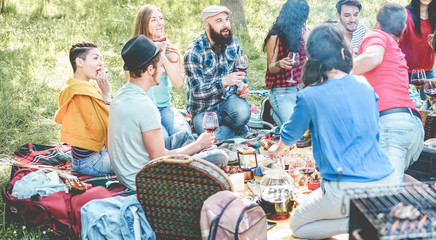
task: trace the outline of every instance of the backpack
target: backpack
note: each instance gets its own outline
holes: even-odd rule
[[[2,191],[3,200],[5,204],[6,224],[8,224],[13,220],[30,228],[46,225],[53,231],[51,237],[59,239],[72,238],[79,239],[81,230],[80,209],[85,203],[93,199],[112,197],[112,194],[105,188],[101,186],[94,187],[81,194],[74,194],[63,191],[56,192],[47,196],[34,195],[29,198],[19,199],[11,194],[16,182],[33,171],[26,168],[17,170],[13,173],[10,182]]]
[[[269,123],[273,126],[277,125],[276,124],[274,118],[273,118],[271,113],[273,110],[270,102],[269,97],[267,97],[263,99],[261,105],[261,110],[260,117],[262,121]]]
[[[262,208],[258,204],[240,196],[238,196],[229,191],[220,191],[207,198],[204,202],[201,210],[200,225],[203,240],[226,239],[249,239],[253,240],[258,239],[262,240],[267,239],[267,227],[266,216]]]

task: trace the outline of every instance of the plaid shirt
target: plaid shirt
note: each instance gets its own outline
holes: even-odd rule
[[[280,69],[280,71],[276,73],[271,73],[267,66],[266,79],[266,85],[267,89],[277,88],[284,87],[295,86],[301,83],[301,79],[302,67],[306,59],[305,48],[305,42],[301,38],[298,51],[300,58],[300,64],[292,69]],[[288,45],[284,38],[280,38],[279,43],[279,47],[278,52],[277,61],[282,59],[288,56],[289,52]],[[293,71],[293,80],[297,81],[298,83],[287,82],[287,80],[291,78],[291,71]]]
[[[237,56],[243,54],[241,47],[237,38],[233,36],[233,42],[227,46],[226,50],[222,53],[217,54],[212,51],[212,48],[205,32],[190,45],[184,54],[184,64],[188,87],[187,96],[187,110],[193,115],[206,111],[218,110],[220,104],[236,91],[233,86],[224,87],[222,83],[222,78],[235,71],[235,61]]]

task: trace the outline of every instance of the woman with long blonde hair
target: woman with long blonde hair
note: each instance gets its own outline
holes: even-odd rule
[[[180,89],[184,86],[184,78],[182,71],[179,52],[175,45],[169,43],[165,36],[164,28],[165,26],[165,21],[159,8],[153,5],[147,4],[140,8],[135,19],[134,24],[132,37],[140,35],[144,35],[152,41],[163,43],[164,64],[165,72],[159,79],[159,81],[156,86],[151,87],[148,94],[159,109],[161,116],[162,131],[165,139],[178,132],[184,131],[192,133],[190,126],[182,115],[176,109],[172,107],[170,93],[173,85]],[[128,78],[128,74],[126,74],[126,78]]]

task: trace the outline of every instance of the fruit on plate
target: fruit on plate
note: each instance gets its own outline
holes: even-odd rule
[[[230,172],[228,173],[232,174],[240,172],[239,171],[238,167],[236,166],[232,166]]]

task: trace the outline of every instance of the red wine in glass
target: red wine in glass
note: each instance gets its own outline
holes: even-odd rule
[[[217,114],[214,112],[206,112],[203,118],[203,121],[202,125],[204,130],[205,130],[209,133],[213,133],[219,126]]]
[[[426,75],[424,69],[413,69],[411,75],[411,83],[416,86],[423,86],[426,78]]]
[[[243,65],[238,65],[240,66],[236,66],[237,70],[241,72],[245,71],[249,68],[248,67]]]
[[[303,174],[307,176],[309,176],[314,173],[315,169],[316,168],[310,167],[302,167],[304,168],[300,168],[299,171]]]
[[[414,79],[410,82],[414,85],[417,86],[422,86],[424,85],[424,81],[426,80],[423,79]]]
[[[249,66],[248,59],[247,55],[243,54],[245,55],[238,55],[237,59],[236,57],[235,65],[236,69],[241,72],[244,71],[246,71]]]
[[[211,126],[213,127],[208,127],[204,128],[208,133],[212,133],[219,127]]]
[[[432,97],[436,97],[436,80],[432,79],[426,79],[424,83],[424,90],[425,94]]]

